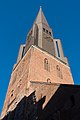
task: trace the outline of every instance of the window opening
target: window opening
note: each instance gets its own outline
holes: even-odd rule
[[[11,95],[12,98],[13,94],[13,92]]]
[[[44,33],[45,32],[45,28],[43,28]]]
[[[48,33],[48,30],[46,30],[46,33]]]
[[[57,49],[58,57],[60,57],[59,46],[58,47],[58,42],[56,40],[56,45]]]
[[[51,32],[49,32],[49,35],[51,35]]]
[[[56,67],[57,72],[57,76],[61,78],[62,80],[63,78],[62,72],[59,66],[58,64]]]
[[[46,57],[44,60],[44,69],[48,71],[50,71],[48,60]]]
[[[49,77],[47,80],[48,83],[51,83],[51,81]]]

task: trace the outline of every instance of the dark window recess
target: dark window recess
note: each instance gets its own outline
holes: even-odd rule
[[[59,72],[60,70],[60,68],[57,64],[56,68]]]
[[[43,28],[44,33],[45,32],[45,28]]]
[[[51,35],[51,32],[49,32],[49,35]]]
[[[50,83],[51,83],[51,81],[48,77],[47,82]]]
[[[56,40],[56,45],[57,49],[58,57],[60,57],[59,46],[58,47],[58,42]]]
[[[48,71],[50,71],[48,60],[46,57],[44,60],[44,69]]]
[[[13,90],[12,90],[11,93],[15,91]]]
[[[22,56],[23,59],[25,48],[26,47],[23,47]]]
[[[13,94],[13,92],[11,95],[12,98]]]
[[[46,33],[48,33],[48,30],[46,30]]]

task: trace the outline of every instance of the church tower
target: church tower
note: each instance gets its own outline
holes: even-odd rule
[[[55,39],[53,35],[52,30],[49,25],[43,13],[42,8],[41,6],[38,14],[34,22],[32,27],[29,32],[26,39],[26,43],[20,46],[20,48],[16,64],[14,65],[9,85],[6,96],[2,112],[1,117],[3,118],[6,114],[7,116],[8,112],[14,110],[23,97],[26,96],[28,97],[31,93],[35,91],[36,101],[39,101],[40,98],[44,96],[46,96],[46,99],[43,106],[44,107],[48,102],[51,97],[56,91],[60,85],[61,84],[67,84],[72,85],[74,84],[72,76],[68,62],[67,58],[64,55],[62,47],[61,40],[59,39]]]

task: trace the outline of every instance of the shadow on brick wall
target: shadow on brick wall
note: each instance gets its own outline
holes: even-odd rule
[[[44,103],[46,99],[46,95],[37,102],[36,101],[35,90],[30,96],[26,97],[26,95],[19,103],[15,109],[7,114],[2,120],[80,120],[80,86],[74,85],[75,86],[71,85],[60,85],[60,86],[56,92],[52,97],[47,104],[44,109],[42,109],[43,103]]]

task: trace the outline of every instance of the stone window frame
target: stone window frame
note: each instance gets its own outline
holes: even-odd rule
[[[13,97],[13,93],[12,92],[11,97]]]
[[[51,32],[49,30],[49,34],[51,37]]]
[[[10,97],[13,97],[14,95],[14,88],[13,90],[12,88]]]

